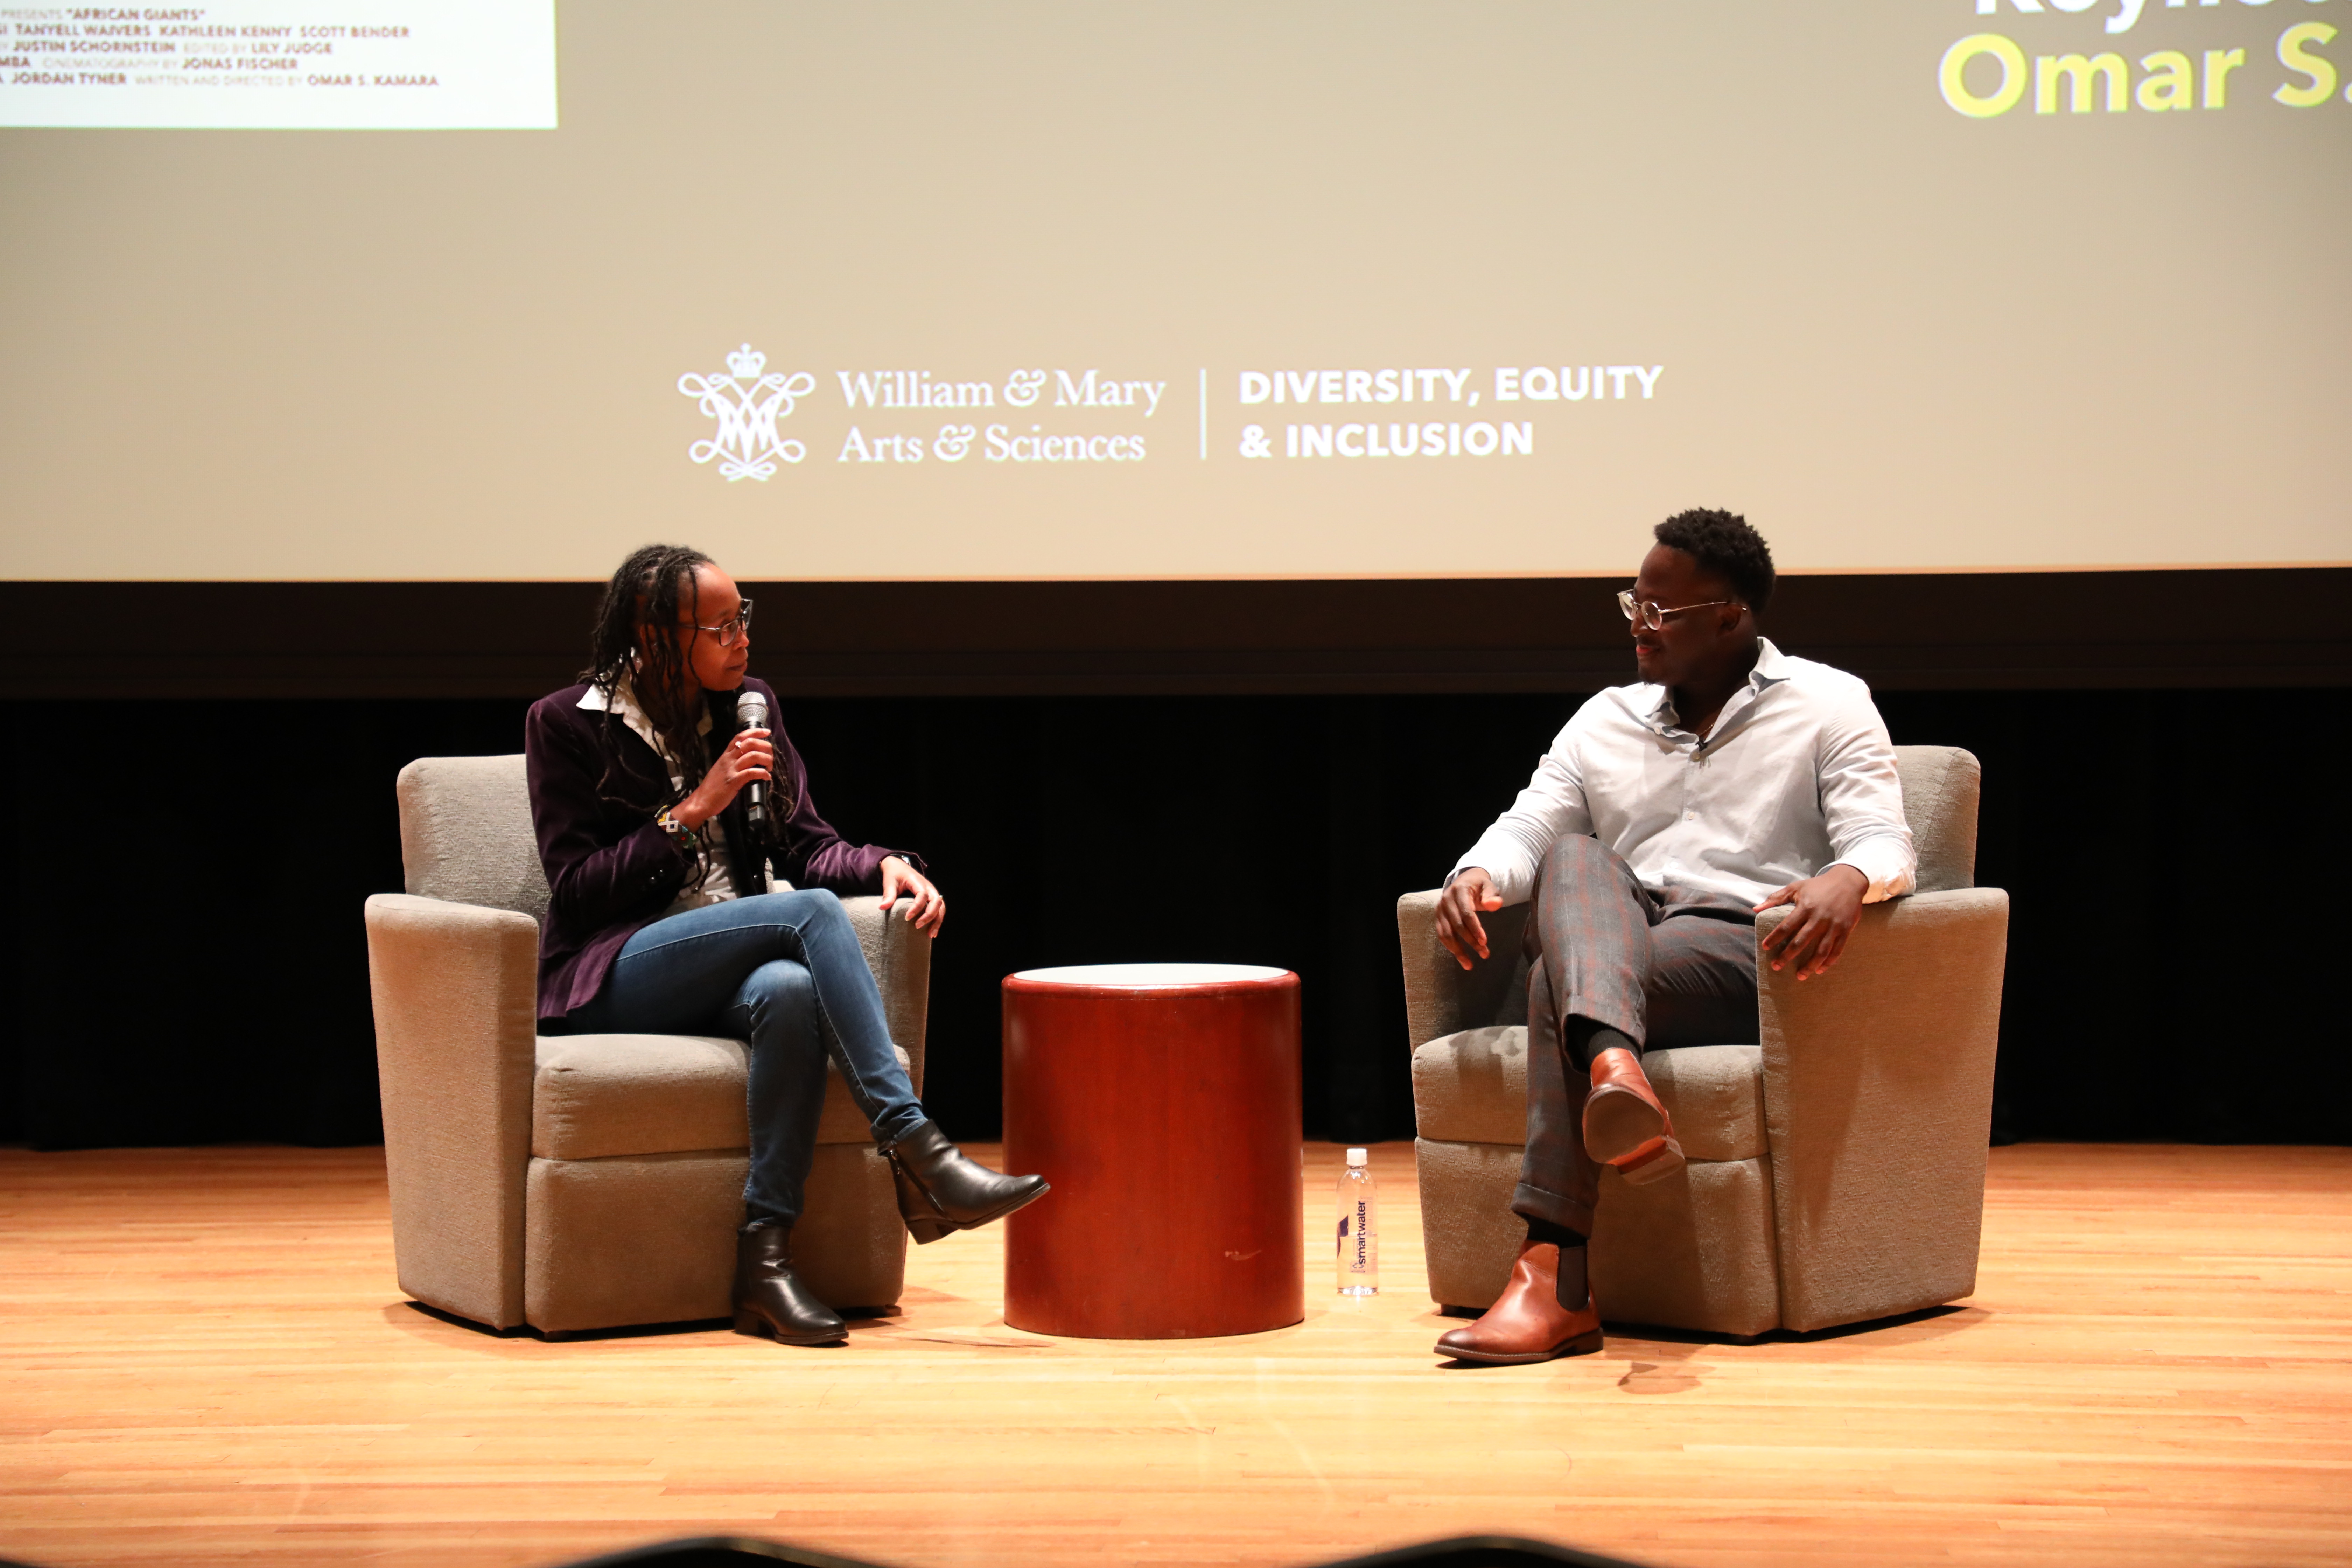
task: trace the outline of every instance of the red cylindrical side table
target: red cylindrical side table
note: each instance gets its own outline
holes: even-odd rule
[[[1017,1329],[1060,1336],[1147,1339],[1236,1335],[1287,1326],[1304,1320],[1298,979],[1288,971],[1248,966],[1170,963],[1100,965],[1020,972],[1003,981],[1004,1168],[1045,1175],[1052,1193],[1007,1219],[1005,1321]]]

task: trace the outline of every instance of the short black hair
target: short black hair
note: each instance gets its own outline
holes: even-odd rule
[[[1678,512],[1654,527],[1656,542],[1689,555],[1703,568],[1727,579],[1736,595],[1759,616],[1768,606],[1775,581],[1775,569],[1767,542],[1738,514],[1717,509],[1695,509]]]

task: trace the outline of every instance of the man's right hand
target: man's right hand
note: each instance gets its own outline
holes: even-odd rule
[[[1505,904],[1485,869],[1474,867],[1465,869],[1442,891],[1433,921],[1439,941],[1465,970],[1473,968],[1473,954],[1478,959],[1489,958],[1487,940],[1478,912],[1493,912]]]

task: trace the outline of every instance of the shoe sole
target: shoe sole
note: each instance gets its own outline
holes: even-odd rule
[[[1685,1152],[1677,1142],[1670,1138],[1656,1138],[1617,1161],[1612,1163],[1628,1185],[1639,1186],[1664,1179],[1683,1169],[1685,1163]]]
[[[1592,1089],[1583,1110],[1583,1128],[1588,1154],[1601,1163],[1613,1163],[1636,1152],[1643,1145],[1665,1134],[1665,1121],[1660,1110],[1635,1091],[1612,1083]]]
[[[929,1216],[920,1219],[907,1219],[905,1223],[910,1236],[917,1245],[926,1245],[941,1239],[956,1231],[979,1228],[1003,1218],[1044,1196],[1050,1191],[1050,1184],[1041,1183],[1036,1190],[982,1216],[959,1224],[940,1216]]]
[[[1493,1352],[1438,1346],[1434,1353],[1466,1363],[1498,1365],[1535,1363],[1573,1355],[1596,1352],[1602,1348],[1604,1336],[1602,1331],[1595,1330],[1580,1335],[1549,1350],[1533,1352]]]
[[[807,1336],[789,1336],[777,1330],[768,1320],[756,1314],[739,1313],[733,1318],[732,1328],[734,1332],[751,1337],[772,1340],[780,1344],[797,1346],[816,1346],[846,1342],[845,1324],[842,1329]]]
[[[1685,1154],[1663,1112],[1633,1090],[1612,1084],[1592,1089],[1584,1108],[1583,1125],[1588,1154],[1600,1163],[1616,1168],[1629,1184],[1641,1185],[1667,1177],[1685,1164]]]

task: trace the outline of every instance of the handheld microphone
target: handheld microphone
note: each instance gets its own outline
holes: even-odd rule
[[[739,733],[744,731],[769,728],[766,700],[757,692],[747,689],[739,695],[736,704],[737,728]],[[753,781],[749,784],[747,794],[747,819],[755,825],[765,821],[768,781]]]

